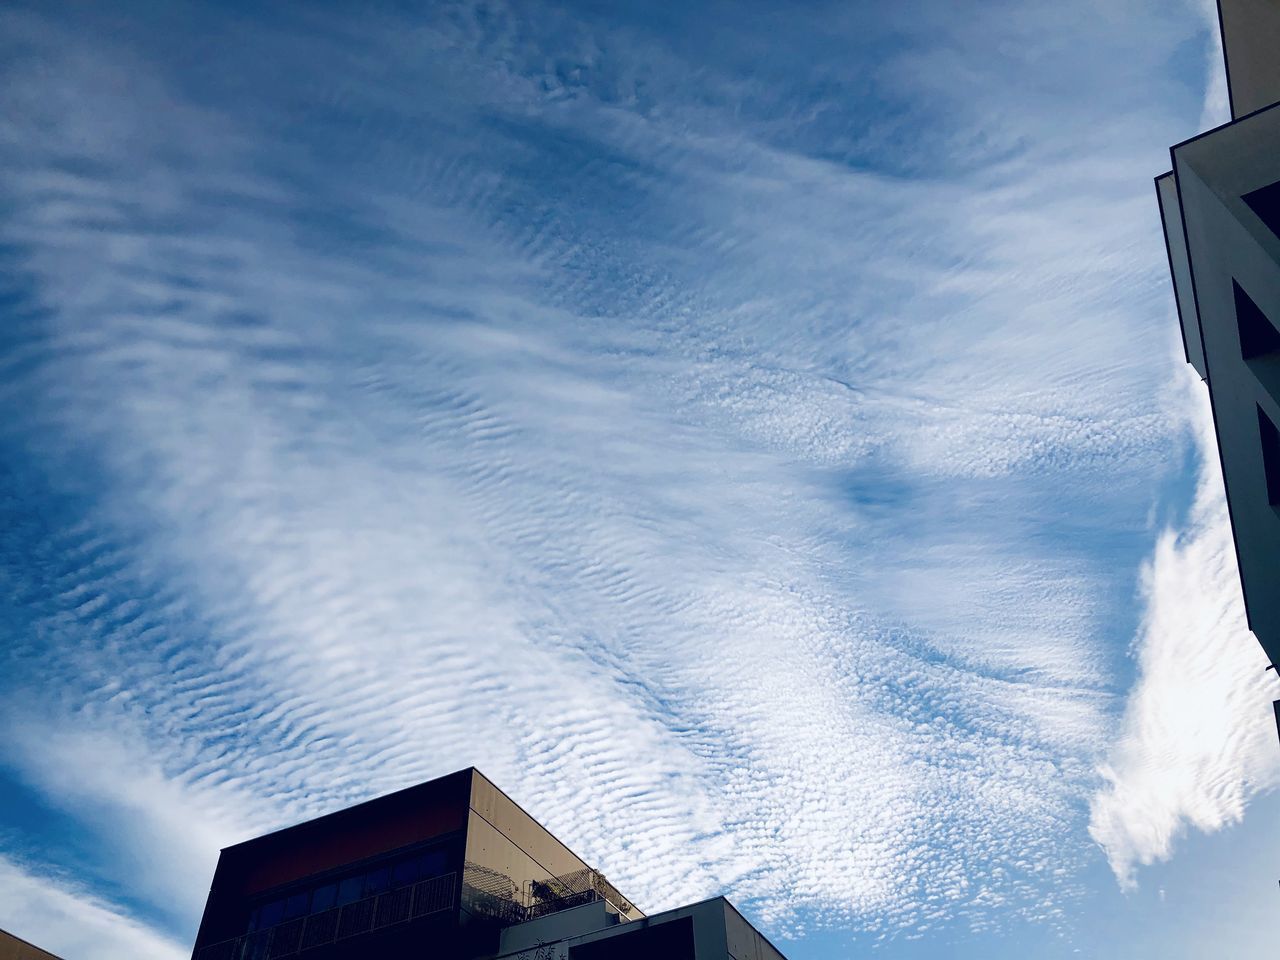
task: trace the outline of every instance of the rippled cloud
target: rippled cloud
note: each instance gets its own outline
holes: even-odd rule
[[[3,144],[7,292],[0,438],[8,467],[0,561],[7,586],[6,768],[25,794],[76,819],[95,851],[98,882],[119,885],[122,838],[139,838],[137,888],[138,912],[178,937],[191,934],[217,845],[474,763],[649,910],[726,890],[783,935],[831,925],[870,938],[1068,921],[1082,867],[1099,857],[1086,828],[1130,668],[1125,656],[1154,485],[1179,483],[1175,338],[1148,176],[1199,92],[1163,89],[1195,27],[1146,4],[1066,23],[1052,6],[974,14],[925,3],[900,12],[725,10],[590,13],[483,3],[339,18],[310,8],[231,16],[194,3],[143,16],[6,12]]]

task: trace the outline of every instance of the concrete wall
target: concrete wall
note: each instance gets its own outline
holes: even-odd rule
[[[1239,118],[1280,100],[1280,0],[1219,0],[1220,18],[1233,117]]]
[[[585,869],[589,866],[482,775],[477,772],[472,783],[467,843],[467,859],[506,874],[519,884],[531,879],[541,880]]]
[[[726,944],[728,956],[734,960],[786,960],[785,956],[744,918],[728,901],[724,901],[725,909]]]
[[[585,952],[593,956],[630,955],[627,946],[637,941],[628,942],[625,938],[641,935],[645,932],[674,922],[687,920],[692,923],[693,957],[697,960],[725,960],[727,953],[725,930],[725,912],[727,901],[718,898],[672,910],[630,922],[620,923],[602,930],[533,948],[528,948],[501,960],[573,960],[576,948],[579,955]],[[672,957],[671,960],[685,960],[685,957]]]
[[[1241,198],[1245,195],[1280,180],[1280,109],[1279,105],[1173,148],[1178,195],[1184,220],[1209,388],[1250,627],[1273,663],[1280,662],[1280,512],[1269,501],[1258,410],[1280,427],[1280,358],[1243,358],[1237,314],[1237,284],[1273,325],[1280,325],[1280,240]]]
[[[1171,171],[1156,179],[1157,194],[1163,225],[1167,253],[1181,330],[1185,358],[1202,377],[1207,376],[1198,316],[1196,310],[1191,275],[1191,271],[1174,173]]]
[[[638,921],[623,923],[561,939],[546,935],[548,929],[531,930],[526,936],[518,926],[504,933],[504,942],[509,948],[498,960],[573,960],[577,957],[629,957],[638,951],[627,949],[633,945],[639,947],[639,955],[645,955],[645,931],[661,932],[665,925],[688,921],[692,926],[692,960],[786,960],[785,956],[761,934],[724,898],[713,899],[653,915]],[[532,928],[541,920],[521,926]]]
[[[498,956],[504,960],[533,960],[541,945],[570,940],[613,927],[619,923],[618,914],[609,909],[602,900],[554,913],[547,916],[506,928],[501,932]]]
[[[466,847],[466,860],[506,875],[522,888],[531,880],[541,881],[587,869],[589,865],[562,843],[479,772],[475,771],[472,783]],[[630,909],[623,914],[630,919],[642,917],[643,913],[628,903]],[[595,814],[590,809],[581,809],[575,812],[584,818]]]

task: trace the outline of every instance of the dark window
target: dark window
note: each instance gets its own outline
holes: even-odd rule
[[[382,893],[388,889],[390,884],[390,868],[384,867],[372,871],[365,876],[364,896],[371,896]]]
[[[392,886],[397,887],[414,883],[419,879],[419,863],[417,857],[396,864],[392,870]]]
[[[636,929],[589,943],[571,947],[569,952],[570,960],[668,960],[695,960],[692,917],[684,917],[678,919],[646,927],[635,924]],[[627,923],[623,929],[634,926]]]
[[[1243,196],[1243,200],[1274,234],[1280,237],[1280,180]]]
[[[263,906],[260,911],[258,928],[260,929],[276,925],[282,921],[285,904],[285,900],[277,900]]]
[[[1280,355],[1280,332],[1237,282],[1233,281],[1235,306],[1242,357],[1246,360],[1254,360],[1272,354]]]
[[[290,920],[305,915],[309,912],[310,896],[310,891],[305,891],[289,896],[285,903],[283,919]]]
[[[420,856],[418,863],[418,873],[419,879],[428,879],[438,876],[446,871],[446,854],[442,851],[434,851]]]
[[[311,913],[317,913],[335,907],[337,888],[335,884],[327,884],[316,889],[312,894],[311,907]]]
[[[256,906],[251,912],[247,928],[247,932],[252,932],[259,929],[261,908]]]
[[[344,905],[361,899],[364,879],[363,874],[355,877],[348,878],[341,881],[338,888],[337,905]]]
[[[1257,410],[1266,487],[1269,504],[1280,507],[1280,431],[1260,406]]]

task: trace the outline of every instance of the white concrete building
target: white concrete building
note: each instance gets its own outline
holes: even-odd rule
[[[1249,625],[1273,665],[1280,663],[1280,0],[1219,0],[1219,16],[1225,55],[1232,121],[1171,148],[1173,170],[1155,179],[1187,359],[1201,375],[1209,390]]]

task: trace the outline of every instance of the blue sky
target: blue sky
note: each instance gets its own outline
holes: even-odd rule
[[[1167,146],[1224,117],[1212,12],[1198,3],[906,3],[896,4],[129,4],[8,5],[0,15],[0,243],[5,265],[0,336],[0,632],[0,926],[74,957],[183,957],[221,845],[474,763],[650,911],[725,892],[793,957],[1233,956],[1261,948],[1274,903],[1280,771],[1264,658],[1245,630],[1203,391],[1181,358],[1151,177],[1167,168]]]

